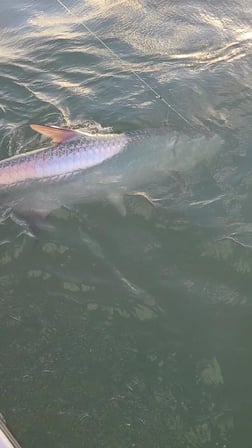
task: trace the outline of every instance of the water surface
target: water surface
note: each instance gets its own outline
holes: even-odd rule
[[[20,442],[25,447],[167,447],[250,447],[252,407],[250,392],[252,384],[251,320],[252,258],[252,189],[251,122],[252,100],[252,9],[250,0],[237,1],[148,1],[64,0],[72,15],[68,14],[57,1],[14,0],[1,5],[0,26],[1,39],[0,54],[0,158],[41,146],[45,142],[28,127],[33,122],[92,129],[109,128],[119,131],[157,127],[166,122],[174,129],[184,132],[190,127],[218,133],[224,141],[223,149],[215,157],[177,176],[169,176],[154,185],[147,185],[151,194],[162,199],[154,211],[143,202],[128,200],[126,217],[122,217],[111,205],[94,204],[56,212],[49,218],[55,231],[43,233],[37,243],[10,220],[2,222],[0,228],[0,325],[1,365],[0,373],[1,409]],[[84,28],[84,23],[123,59],[124,64],[114,57]],[[168,107],[132,74],[132,70],[144,78],[173,108]]]

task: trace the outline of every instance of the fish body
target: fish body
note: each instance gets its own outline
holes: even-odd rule
[[[189,169],[202,160],[215,152],[221,145],[221,139],[217,136],[207,137],[200,135],[189,137],[164,128],[154,130],[114,134],[89,134],[79,131],[66,130],[52,127],[33,125],[33,129],[52,138],[56,144],[50,147],[25,153],[0,161],[0,207],[25,217],[33,215],[46,217],[52,210],[77,203],[110,200],[115,203],[127,193],[133,192],[140,187],[151,182],[157,182],[161,174],[166,175],[173,171],[179,171]]]

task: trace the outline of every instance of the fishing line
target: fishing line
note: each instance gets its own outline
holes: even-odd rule
[[[127,71],[134,75],[137,80],[150,90],[154,94],[156,98],[163,102],[166,106],[185,122],[191,126],[193,125],[178,111],[162,96],[158,92],[155,88],[154,88],[145,80],[134,70],[128,66]],[[81,26],[101,44],[114,58],[118,59],[123,66],[127,65],[129,64],[125,61],[109,46],[93,31],[92,31],[90,27],[83,22],[76,23]],[[55,0],[62,8],[79,21],[79,17],[72,11],[60,0]]]

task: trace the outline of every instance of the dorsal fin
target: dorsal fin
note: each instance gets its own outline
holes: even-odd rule
[[[30,127],[35,131],[50,138],[56,143],[60,143],[68,139],[72,138],[78,134],[78,132],[73,130],[47,126],[43,125],[31,124]]]

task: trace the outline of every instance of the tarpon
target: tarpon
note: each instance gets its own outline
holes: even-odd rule
[[[115,134],[91,134],[78,130],[74,130],[38,125],[31,125],[32,129],[51,138],[55,144],[49,147],[28,152],[0,161],[0,207],[2,211],[12,213],[28,221],[34,230],[49,213],[63,206],[70,206],[77,203],[109,200],[118,206],[123,214],[125,210],[122,199],[125,194],[134,193],[141,187],[151,182],[157,182],[161,174],[189,169],[199,162],[215,153],[222,143],[221,139],[216,135],[211,136],[195,135],[190,137],[164,128],[153,130]]]

